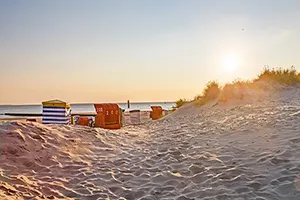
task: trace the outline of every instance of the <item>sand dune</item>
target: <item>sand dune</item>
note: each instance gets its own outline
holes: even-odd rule
[[[3,123],[0,127],[0,199],[26,199],[30,198],[69,199],[176,199],[180,200],[197,199],[295,199],[300,199],[300,101],[298,100],[300,89],[296,87],[278,91],[262,93],[258,99],[254,98],[246,103],[229,102],[222,104],[215,104],[197,108],[189,104],[163,119],[138,126],[128,126],[120,130],[112,131],[76,126],[70,126],[44,125],[36,123],[10,122]]]

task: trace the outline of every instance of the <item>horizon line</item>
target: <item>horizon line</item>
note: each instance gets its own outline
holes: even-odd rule
[[[133,101],[135,102],[130,102],[131,105],[133,103],[138,104],[155,103],[174,103],[177,101],[143,101],[139,102],[137,101]],[[37,103],[21,104],[0,104],[0,106],[27,106],[42,105],[42,101],[41,103]],[[70,105],[74,104],[72,105],[76,104],[78,105],[82,104],[80,105],[92,104],[96,104],[96,102],[92,103],[94,102],[85,103],[81,102],[77,103],[72,103],[66,102],[70,104]],[[98,102],[101,103],[110,103],[123,104],[127,104],[127,102]]]

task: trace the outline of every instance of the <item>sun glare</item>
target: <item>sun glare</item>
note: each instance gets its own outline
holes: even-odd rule
[[[222,62],[222,66],[223,70],[233,72],[231,71],[235,71],[238,67],[239,63],[237,58],[234,56],[226,56],[228,57],[224,57]]]

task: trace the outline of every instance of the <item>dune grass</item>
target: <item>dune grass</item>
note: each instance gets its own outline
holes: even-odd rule
[[[250,81],[249,80],[243,81],[245,80],[236,80],[230,83],[226,83],[223,87],[216,81],[211,81],[207,83],[201,94],[194,97],[193,101],[196,105],[200,106],[204,105],[209,102],[216,99],[221,102],[226,102],[232,99],[243,99],[245,95],[244,92],[245,88],[257,88],[261,86],[256,83],[263,82],[270,83],[270,84],[274,83],[278,83],[284,85],[291,86],[300,83],[300,74],[293,66],[288,69],[277,68],[279,69],[274,69],[264,68],[262,72],[254,79]],[[186,103],[186,99],[181,99],[176,102],[176,107],[179,107]]]
[[[178,108],[189,102],[187,99],[180,99],[176,101],[176,103],[175,107]]]
[[[222,102],[226,102],[230,100],[231,99],[238,99],[242,100],[244,97],[245,96],[244,93],[245,88],[250,87],[251,87],[252,82],[248,81],[238,80],[236,80],[231,83],[228,83],[223,86],[221,92],[220,91],[219,101]]]
[[[299,83],[300,83],[300,73],[293,67],[289,68],[291,69],[280,69],[282,68],[276,69],[272,68],[274,69],[265,68],[263,72],[262,73],[258,75],[257,79],[254,79],[253,82],[260,81],[273,81],[281,84],[292,85]]]
[[[216,81],[210,81],[212,82],[208,82],[202,93],[202,95],[196,96],[196,99],[194,99],[197,105],[203,105],[210,101],[215,99],[218,98],[219,95],[221,91],[221,87],[219,83]]]

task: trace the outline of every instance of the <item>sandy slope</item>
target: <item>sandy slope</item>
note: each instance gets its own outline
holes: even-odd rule
[[[97,199],[192,199],[295,199],[300,199],[300,103],[298,99],[300,88],[289,88],[284,90],[275,91],[263,91],[257,96],[253,95],[245,102],[232,102],[207,105],[201,108],[197,108],[192,105],[188,105],[161,120],[138,126],[128,126],[120,130],[112,131],[75,126],[60,126],[54,125],[46,126],[41,124],[16,122],[5,123],[0,126],[0,199],[30,198]]]

